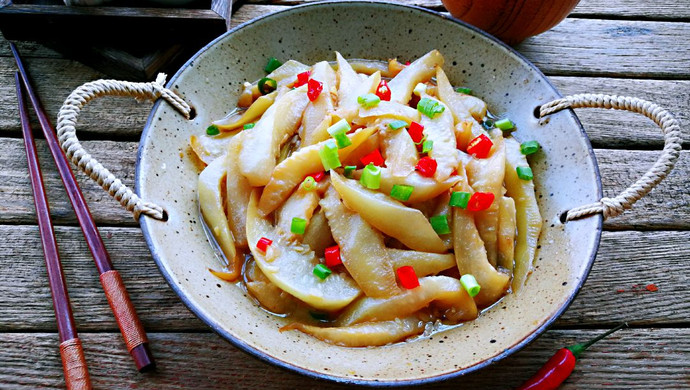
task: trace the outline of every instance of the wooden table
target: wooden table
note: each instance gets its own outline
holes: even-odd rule
[[[685,148],[674,172],[654,191],[623,216],[607,221],[596,263],[577,299],[551,330],[521,352],[476,374],[429,386],[435,388],[505,389],[515,386],[535,372],[558,347],[588,338],[625,320],[632,326],[601,342],[584,356],[563,388],[613,389],[690,388],[690,297],[688,290],[690,267],[690,161],[687,150],[689,135],[685,132]],[[98,276],[44,142],[39,139],[38,146],[77,325],[85,347],[91,375],[97,388],[184,389],[259,388],[341,388],[272,367],[238,350],[213,333],[184,307],[158,272],[135,221],[86,176],[77,174],[116,267],[120,270],[149,335],[159,369],[153,374],[138,374],[127,353],[98,282]],[[544,71],[563,94],[593,92],[635,95],[655,101],[671,109],[685,125],[690,122],[687,111],[690,106],[690,9],[684,0],[583,0],[570,17],[554,29],[515,47]],[[19,125],[13,81],[14,64],[6,41],[0,44],[0,389],[60,388],[64,387],[55,322],[41,249]],[[588,110],[578,112],[596,150],[606,196],[612,196],[634,181],[656,159],[663,140],[654,124],[626,113]],[[137,141],[151,105],[112,99],[91,105],[81,117],[81,137],[89,150],[129,184],[133,183]],[[69,92],[84,82],[104,76],[35,43],[19,42],[19,47],[52,118]],[[277,0],[267,4],[259,0],[241,6],[234,15],[233,25],[291,6],[295,0]],[[416,4],[442,11],[439,0],[407,0]],[[648,284],[657,285],[658,291],[647,291]]]

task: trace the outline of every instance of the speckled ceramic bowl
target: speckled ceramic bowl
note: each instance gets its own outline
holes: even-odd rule
[[[567,110],[553,115],[542,125],[533,115],[534,108],[560,95],[539,70],[510,48],[478,30],[434,12],[398,5],[369,2],[339,2],[304,5],[257,19],[232,30],[202,49],[167,84],[194,106],[198,115],[188,122],[163,102],[155,106],[144,131],[139,151],[136,182],[137,192],[145,199],[163,206],[170,216],[167,223],[141,218],[144,236],[163,275],[185,304],[216,332],[236,346],[263,360],[309,376],[351,383],[387,385],[424,383],[469,373],[514,353],[542,333],[568,306],[583,283],[591,267],[599,243],[602,220],[599,215],[563,225],[558,220],[562,211],[600,199],[603,194],[592,148],[576,116]],[[292,58],[308,64],[333,57],[336,49],[347,58],[389,59],[415,59],[436,47],[446,57],[445,71],[454,84],[471,86],[495,113],[508,115],[518,126],[517,139],[538,139],[544,150],[532,161],[540,209],[545,220],[535,270],[520,293],[508,296],[474,321],[428,338],[376,348],[346,348],[330,345],[296,331],[279,333],[284,321],[261,310],[237,286],[217,281],[206,269],[219,266],[199,221],[196,190],[198,170],[186,153],[188,138],[235,107],[242,82],[262,78],[266,57]]]

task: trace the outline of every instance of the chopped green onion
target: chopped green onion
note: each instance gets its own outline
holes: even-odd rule
[[[450,226],[449,228],[448,220],[446,215],[438,215],[430,218],[430,222],[432,226],[436,233],[440,235],[447,234],[451,233]]]
[[[300,235],[305,233],[307,221],[304,219],[296,217],[294,217],[291,222],[291,232],[296,234],[300,234]]]
[[[394,121],[389,123],[388,126],[390,129],[395,130],[399,130],[399,129],[407,126],[408,125],[406,121],[402,120],[396,120]]]
[[[332,272],[326,265],[322,264],[318,264],[313,268],[313,273],[322,280],[325,280]]]
[[[471,297],[475,297],[479,293],[481,288],[473,275],[469,274],[466,274],[461,277],[460,282],[463,287]]]
[[[422,153],[429,153],[433,148],[433,140],[425,140],[423,143],[422,149]]]
[[[486,119],[481,122],[482,127],[486,130],[490,130],[490,129],[494,128],[494,123],[493,121],[489,119]]]
[[[300,188],[306,191],[311,191],[315,189],[317,185],[316,180],[311,176],[307,176],[303,181],[300,186]]]
[[[427,87],[426,84],[422,83],[418,83],[415,87],[413,91],[414,94],[421,97],[422,94],[426,92]]]
[[[433,118],[437,114],[444,113],[445,107],[437,101],[433,99],[425,97],[420,100],[417,106],[417,110],[421,113],[425,115],[430,118]]]
[[[515,124],[509,119],[508,118],[504,118],[495,122],[494,125],[498,128],[505,131],[514,129],[515,128]]]
[[[334,136],[334,138],[339,149],[342,149],[353,144],[352,143],[351,141],[345,133],[339,133]]]
[[[278,60],[274,57],[270,57],[264,69],[266,73],[270,73],[281,66],[282,62]]]
[[[350,131],[351,127],[345,119],[341,119],[341,120],[330,126],[327,130],[330,135],[334,137],[338,134],[344,134]]]
[[[532,180],[533,178],[533,173],[530,167],[517,167],[516,170],[518,177],[522,180]]]
[[[390,196],[401,201],[408,201],[415,187],[408,185],[400,185],[396,184],[391,188]]]
[[[471,196],[469,192],[453,191],[451,197],[449,201],[449,205],[453,207],[459,207],[463,209],[466,209]]]
[[[259,92],[263,95],[265,95],[277,89],[277,84],[276,80],[269,78],[264,78],[260,79],[258,83],[258,88]]]
[[[243,129],[246,130],[254,128],[255,124],[253,123],[248,123],[243,126]]]
[[[344,169],[344,176],[347,178],[352,178],[353,176],[353,174],[357,167],[355,166],[345,166]]]
[[[456,88],[456,92],[462,93],[467,95],[471,95],[472,93],[472,89],[465,87],[458,87],[460,88]]]
[[[370,162],[363,170],[360,179],[360,183],[367,188],[372,189],[379,189],[380,185],[381,169],[377,166]]]
[[[214,124],[212,125],[210,125],[206,130],[207,135],[212,136],[218,135],[220,132],[219,128]]]
[[[376,106],[380,103],[381,99],[376,95],[372,93],[368,93],[357,98],[358,103],[364,107],[365,108],[375,107]]]
[[[326,171],[340,167],[342,165],[339,158],[338,149],[337,145],[335,141],[331,139],[326,141],[325,145],[319,150],[319,156],[323,165],[324,171]]]
[[[528,141],[521,144],[520,147],[521,153],[524,155],[530,155],[536,153],[540,148],[540,146],[538,142],[533,140],[534,141]]]

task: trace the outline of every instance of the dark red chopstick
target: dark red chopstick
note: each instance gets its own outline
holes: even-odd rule
[[[44,110],[40,100],[32,88],[18,52],[14,44],[10,43],[11,49],[17,64],[21,79],[27,91],[63,183],[99,272],[102,286],[120,329],[126,345],[140,372],[152,370],[156,366],[148,345],[148,339],[129,297],[118,271],[114,270],[110,258],[73,173],[65,155],[60,146],[54,129]]]
[[[37,217],[40,235],[42,243],[59,336],[61,357],[62,357],[65,380],[68,389],[92,389],[90,379],[82,347],[76,331],[72,312],[58,251],[57,243],[55,238],[46,195],[32,131],[29,122],[29,116],[19,74],[15,72],[15,79],[22,130]]]

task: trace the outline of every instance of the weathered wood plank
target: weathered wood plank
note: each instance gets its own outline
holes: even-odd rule
[[[690,264],[686,261],[690,254],[690,232],[625,232],[605,232],[596,262],[586,283],[573,304],[558,322],[556,326],[600,326],[623,321],[638,325],[687,324],[690,317],[690,302],[686,295]],[[0,270],[0,331],[56,331],[37,227],[0,225],[0,257],[4,263]],[[101,232],[116,267],[121,273],[145,327],[151,331],[198,331],[207,329],[182,304],[160,275],[138,228],[102,228]],[[56,232],[77,323],[80,330],[96,331],[117,330],[98,280],[98,276],[80,230],[75,227],[57,227]],[[652,282],[659,288],[657,292],[649,292],[644,287]],[[657,305],[661,299],[665,305]]]
[[[690,173],[690,152],[684,151],[676,168],[660,186],[623,215],[606,222],[606,227],[615,229],[638,228],[652,229],[685,228],[690,227],[690,184],[686,179]],[[22,143],[21,139],[0,138],[0,188],[0,223],[35,223],[33,202]],[[613,196],[634,182],[656,159],[658,152],[600,149],[596,151],[598,158],[606,196]],[[136,154],[136,142],[88,141],[83,143],[90,153],[96,157],[126,184],[133,185]],[[77,178],[95,218],[98,223],[136,226],[132,217],[85,175],[78,173]],[[61,224],[75,224],[75,219],[57,172],[52,168],[53,163],[43,141],[37,141],[52,212],[55,222]]]
[[[158,363],[157,373],[135,375],[133,365],[116,334],[81,334],[92,380],[96,388],[119,389],[130,388],[223,389],[343,389],[349,387],[310,379],[269,365],[246,355],[212,334],[162,333],[150,334],[151,346]],[[582,358],[571,376],[560,389],[605,388],[616,389],[687,388],[687,357],[690,352],[690,329],[629,329],[620,331],[592,347]],[[0,341],[4,347],[0,351],[0,361],[4,362],[0,377],[4,389],[64,388],[61,363],[57,351],[57,338],[56,334],[30,333],[13,334],[0,334]],[[599,335],[602,330],[572,330],[568,331],[549,331],[525,349],[501,362],[475,373],[449,381],[428,385],[434,389],[478,388],[483,389],[500,389],[513,388],[532,375],[558,348]],[[30,349],[32,357],[26,357]]]

